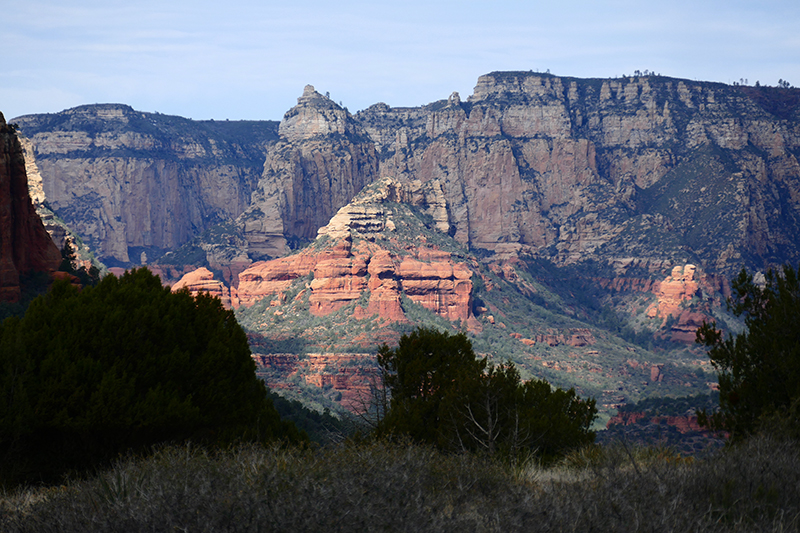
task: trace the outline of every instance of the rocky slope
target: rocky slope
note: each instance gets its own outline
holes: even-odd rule
[[[4,117],[0,112],[0,302],[17,302],[21,295],[21,278],[36,272],[54,272],[61,262],[61,255],[45,229],[33,206],[29,192],[23,150],[14,128],[6,124]]]

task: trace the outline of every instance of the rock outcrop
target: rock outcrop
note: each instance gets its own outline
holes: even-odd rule
[[[202,267],[191,272],[187,273],[176,283],[172,286],[171,291],[176,292],[185,288],[193,295],[201,293],[206,293],[214,297],[219,298],[226,309],[233,307],[238,307],[238,300],[235,287],[230,289],[221,281],[215,279],[213,273],[207,269]]]
[[[688,264],[683,266],[675,266],[670,275],[654,287],[654,291],[657,297],[657,301],[647,309],[647,315],[652,318],[661,317],[665,320],[671,316],[677,317],[681,312],[682,303],[690,301],[698,294],[699,290],[698,280],[695,279],[696,265]]]
[[[650,424],[657,425],[661,424],[675,428],[677,431],[683,434],[694,432],[708,433],[709,430],[699,425],[696,414],[674,415],[669,416],[665,415],[651,415],[641,412],[622,412],[612,417],[607,424],[607,428],[616,425],[623,426],[627,426],[644,423],[645,421]]]
[[[57,269],[61,260],[61,255],[45,229],[32,203],[28,188],[25,160],[22,148],[14,128],[6,124],[4,117],[0,112],[0,301],[17,302],[21,296],[20,277],[36,272],[51,272]]]
[[[307,242],[315,238],[318,229],[326,224],[337,210],[348,203],[360,190],[378,177],[378,155],[373,144],[364,131],[347,111],[314,90],[313,86],[307,86],[296,107],[287,112],[279,126],[280,140],[268,148],[263,174],[252,196],[249,208],[237,220],[247,241],[247,250],[251,259],[260,260],[282,256],[288,252],[292,243]]]
[[[441,188],[435,185],[423,186],[420,182],[401,183],[385,177],[365,190],[333,216],[327,225],[319,229],[317,243],[291,256],[254,264],[239,275],[238,295],[242,305],[251,305],[260,298],[279,297],[297,278],[308,277],[309,304],[311,313],[318,316],[327,315],[353,302],[367,300],[355,309],[355,318],[363,318],[376,315],[388,322],[405,320],[401,304],[401,295],[450,321],[462,321],[466,324],[471,318],[472,270],[464,263],[455,261],[450,253],[426,245],[406,248],[379,242],[392,233],[399,233],[398,224],[403,224],[390,204],[401,203],[416,207],[431,217],[442,230],[449,227],[446,214],[441,208]]]
[[[379,372],[373,354],[308,353],[301,358],[295,354],[252,355],[259,372],[264,371],[263,377],[270,388],[276,390],[292,388],[292,377],[300,376],[305,384],[332,389],[335,401],[345,409],[353,413],[362,414],[365,410],[372,393],[371,389],[378,378]]]

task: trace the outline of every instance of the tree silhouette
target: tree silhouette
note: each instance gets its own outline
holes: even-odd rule
[[[797,271],[785,265],[781,272],[768,271],[763,287],[754,281],[753,276],[743,269],[732,284],[733,295],[728,301],[728,307],[735,315],[744,317],[746,330],[738,335],[724,337],[715,322],[704,324],[697,332],[697,342],[707,346],[712,364],[718,372],[720,395],[720,410],[713,414],[701,413],[700,422],[709,427],[730,432],[733,439],[739,439],[757,431],[764,418],[776,415],[796,418],[800,400],[800,306],[800,282]]]
[[[509,362],[497,366],[489,364],[486,359],[477,359],[466,334],[451,335],[431,329],[421,328],[401,338],[398,347],[392,351],[385,345],[379,350],[378,359],[389,395],[388,409],[377,427],[377,435],[403,435],[416,441],[435,445],[446,450],[475,451],[501,455],[514,459],[533,453],[543,457],[554,457],[573,447],[594,442],[594,433],[589,429],[596,414],[595,400],[580,400],[573,390],[553,389],[546,381],[534,380],[523,383],[514,365]]]
[[[126,450],[143,450],[158,442],[191,440],[211,444],[225,444],[240,440],[262,440],[300,437],[293,425],[282,423],[267,395],[266,387],[256,376],[245,334],[232,313],[224,309],[218,299],[202,294],[194,298],[186,291],[174,294],[146,269],[137,269],[118,278],[109,275],[96,286],[80,290],[65,282],[56,282],[49,293],[33,301],[23,318],[8,318],[0,327],[0,455],[6,478],[47,479],[73,468],[83,468],[98,464]]]

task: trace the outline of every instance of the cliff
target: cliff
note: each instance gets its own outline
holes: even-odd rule
[[[61,260],[61,255],[45,229],[33,205],[29,192],[23,151],[14,128],[6,124],[4,117],[0,112],[0,301],[17,302],[21,295],[21,278],[34,272],[51,272],[57,269]]]
[[[746,88],[649,76],[611,80],[561,78],[543,74],[511,72],[481,76],[472,96],[464,103],[456,94],[434,106],[421,108],[417,116],[407,110],[375,105],[356,116],[381,143],[381,173],[422,180],[439,179],[444,186],[456,238],[472,248],[484,248],[499,253],[531,254],[564,265],[588,259],[610,262],[628,259],[677,264],[691,258],[706,271],[731,275],[744,264],[752,268],[800,259],[800,250],[793,236],[800,227],[800,167],[796,158],[800,142],[800,107],[781,108],[779,116],[765,103],[797,89]]]
[[[113,266],[142,264],[178,247],[216,223],[238,217],[250,205],[250,196],[262,172],[266,143],[277,138],[277,124],[273,122],[201,122],[158,114],[135,111],[128,106],[116,104],[82,106],[52,115],[30,115],[15,119],[24,135],[30,139],[37,164],[43,178],[43,189],[49,204],[82,238],[101,259]]]
[[[528,72],[496,72],[480,77],[472,95],[464,101],[456,92],[445,100],[415,108],[394,108],[380,103],[353,115],[308,86],[280,123],[202,123],[136,111],[121,105],[84,106],[53,115],[34,115],[16,120],[32,140],[50,204],[103,256],[122,262],[139,262],[142,250],[150,258],[178,248],[221,221],[235,221],[236,230],[214,254],[190,254],[197,266],[235,259],[241,263],[276,258],[314,239],[318,230],[365,186],[381,176],[440,183],[452,235],[471,250],[486,250],[500,257],[538,257],[562,266],[590,260],[613,264],[695,264],[709,274],[731,277],[744,265],[751,269],[800,260],[800,248],[794,236],[800,228],[800,109],[797,89],[743,87],[651,76],[611,79],[579,79]]]

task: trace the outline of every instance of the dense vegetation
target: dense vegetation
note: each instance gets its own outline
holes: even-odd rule
[[[702,422],[714,428],[730,432],[732,439],[736,440],[752,434],[760,428],[782,425],[796,437],[800,437],[800,279],[797,271],[786,265],[781,272],[768,271],[763,288],[744,268],[732,284],[732,298],[728,300],[728,306],[736,316],[743,316],[747,330],[737,335],[725,337],[713,322],[702,326],[697,333],[698,341],[709,347],[709,356],[719,375],[720,411],[702,416]]]
[[[301,437],[292,424],[282,423],[267,394],[266,386],[256,378],[245,334],[230,311],[224,310],[219,300],[203,294],[194,298],[187,292],[173,293],[145,268],[126,273],[120,279],[109,275],[96,286],[78,289],[65,282],[56,282],[48,293],[32,301],[23,318],[11,317],[0,325],[0,452],[2,481],[53,480],[66,471],[99,465],[127,450],[142,450],[156,443],[190,441],[223,445],[239,440],[263,440]]]
[[[567,450],[593,442],[595,434],[589,429],[596,414],[595,400],[580,400],[573,390],[553,389],[546,381],[534,380],[523,383],[511,362],[494,366],[485,359],[477,359],[470,342],[464,333],[453,335],[432,329],[421,328],[402,337],[396,350],[384,345],[377,354],[386,394],[378,399],[384,403],[385,411],[377,426],[377,435],[403,435],[416,442],[434,445],[443,450],[481,452],[519,458],[534,453],[542,457],[551,457],[563,454]]]

